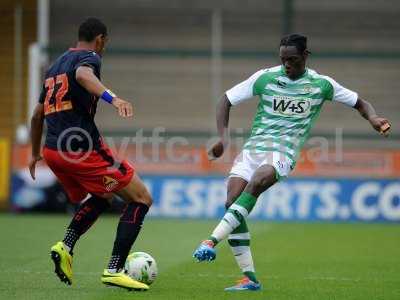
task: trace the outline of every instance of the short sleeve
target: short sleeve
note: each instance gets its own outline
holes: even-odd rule
[[[331,99],[327,99],[334,101],[353,107],[356,105],[358,97],[357,93],[351,90],[344,87],[338,83],[333,79],[327,76],[323,77],[330,83],[332,91],[331,90],[329,94]]]
[[[255,95],[255,91],[254,87],[257,80],[261,75],[265,73],[265,70],[259,70],[247,79],[244,81],[236,85],[230,89],[226,91],[226,95],[228,99],[232,105],[236,105],[244,101],[249,99]]]
[[[99,77],[100,75],[101,63],[100,57],[94,52],[91,51],[86,53],[80,57],[78,62],[75,67],[75,71],[78,67],[82,66],[86,66],[91,67],[96,75],[97,76]]]
[[[42,85],[41,94],[40,92],[39,101],[37,101],[41,104],[43,104],[45,100],[46,94],[47,93],[46,89],[44,85]]]

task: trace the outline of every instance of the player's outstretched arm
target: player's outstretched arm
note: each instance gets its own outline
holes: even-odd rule
[[[231,106],[232,106],[225,93],[224,95],[219,101],[217,105],[216,120],[217,124],[217,128],[219,139],[208,151],[208,156],[211,161],[223,155],[224,149],[229,143],[229,131],[228,127],[229,123],[229,115]]]
[[[32,155],[31,160],[29,166],[30,173],[32,178],[35,179],[35,173],[36,163],[42,159],[41,154],[40,156],[41,141],[43,129],[44,115],[44,104],[37,104],[34,111],[33,115],[31,119],[31,131],[30,133],[31,137],[32,151]]]
[[[80,85],[86,89],[90,93],[96,96],[100,97],[104,100],[110,103],[117,109],[120,116],[123,117],[131,117],[133,114],[133,109],[132,104],[118,97],[108,90],[106,88],[98,78],[94,75],[92,68],[85,66],[80,66],[76,71],[76,79]]]
[[[389,121],[385,118],[380,117],[377,115],[375,110],[371,104],[367,101],[366,101],[359,98],[358,99],[354,108],[358,110],[362,117],[369,121],[372,127],[381,134],[385,136],[388,136],[391,127]]]

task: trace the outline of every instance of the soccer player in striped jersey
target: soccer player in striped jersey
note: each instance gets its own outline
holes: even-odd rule
[[[360,98],[357,93],[345,88],[332,79],[306,67],[306,61],[310,52],[307,49],[307,37],[295,33],[281,39],[279,53],[282,65],[258,71],[247,79],[227,91],[218,104],[217,111],[217,127],[220,140],[209,151],[210,160],[221,156],[228,143],[228,134],[229,112],[232,107],[257,95],[260,99],[252,127],[251,134],[242,151],[235,160],[229,176],[226,206],[227,210],[224,216],[207,240],[203,241],[193,254],[198,261],[213,261],[216,256],[215,245],[227,238],[236,260],[245,277],[236,284],[224,290],[259,290],[261,285],[256,276],[250,246],[250,235],[245,220],[256,204],[258,196],[281,179],[286,178],[294,168],[300,151],[306,140],[312,127],[316,120],[325,101],[339,102],[355,109],[369,122],[372,127],[383,135],[387,135],[390,128],[388,120],[378,116],[370,103]]]

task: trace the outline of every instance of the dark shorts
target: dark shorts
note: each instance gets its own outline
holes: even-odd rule
[[[99,150],[94,150],[90,152],[83,152],[79,154],[75,154],[54,150],[44,147],[43,152],[43,156],[48,166],[54,173],[63,186],[69,197],[71,202],[77,203],[84,199],[88,193],[100,196],[110,193],[119,191],[127,185],[131,180],[134,173],[134,169],[127,161],[117,162],[114,158],[109,148],[103,144]]]

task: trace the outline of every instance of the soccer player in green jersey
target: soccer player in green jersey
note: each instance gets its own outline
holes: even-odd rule
[[[374,129],[384,135],[388,134],[390,127],[388,120],[378,116],[370,103],[358,97],[358,94],[342,86],[332,79],[306,67],[306,62],[309,54],[306,37],[296,33],[281,39],[279,53],[282,65],[258,71],[246,80],[227,91],[217,105],[217,125],[219,141],[213,145],[209,151],[210,160],[221,156],[228,143],[228,132],[229,114],[231,107],[236,105],[257,95],[260,99],[252,127],[251,134],[242,151],[235,160],[229,176],[226,205],[227,211],[208,239],[202,242],[193,255],[199,261],[213,261],[216,256],[215,245],[227,238],[238,265],[245,276],[235,285],[224,290],[258,290],[262,287],[256,276],[250,246],[250,236],[245,220],[256,204],[258,196],[280,180],[288,176],[295,166],[298,155],[325,101],[339,102],[355,109],[367,120]]]

